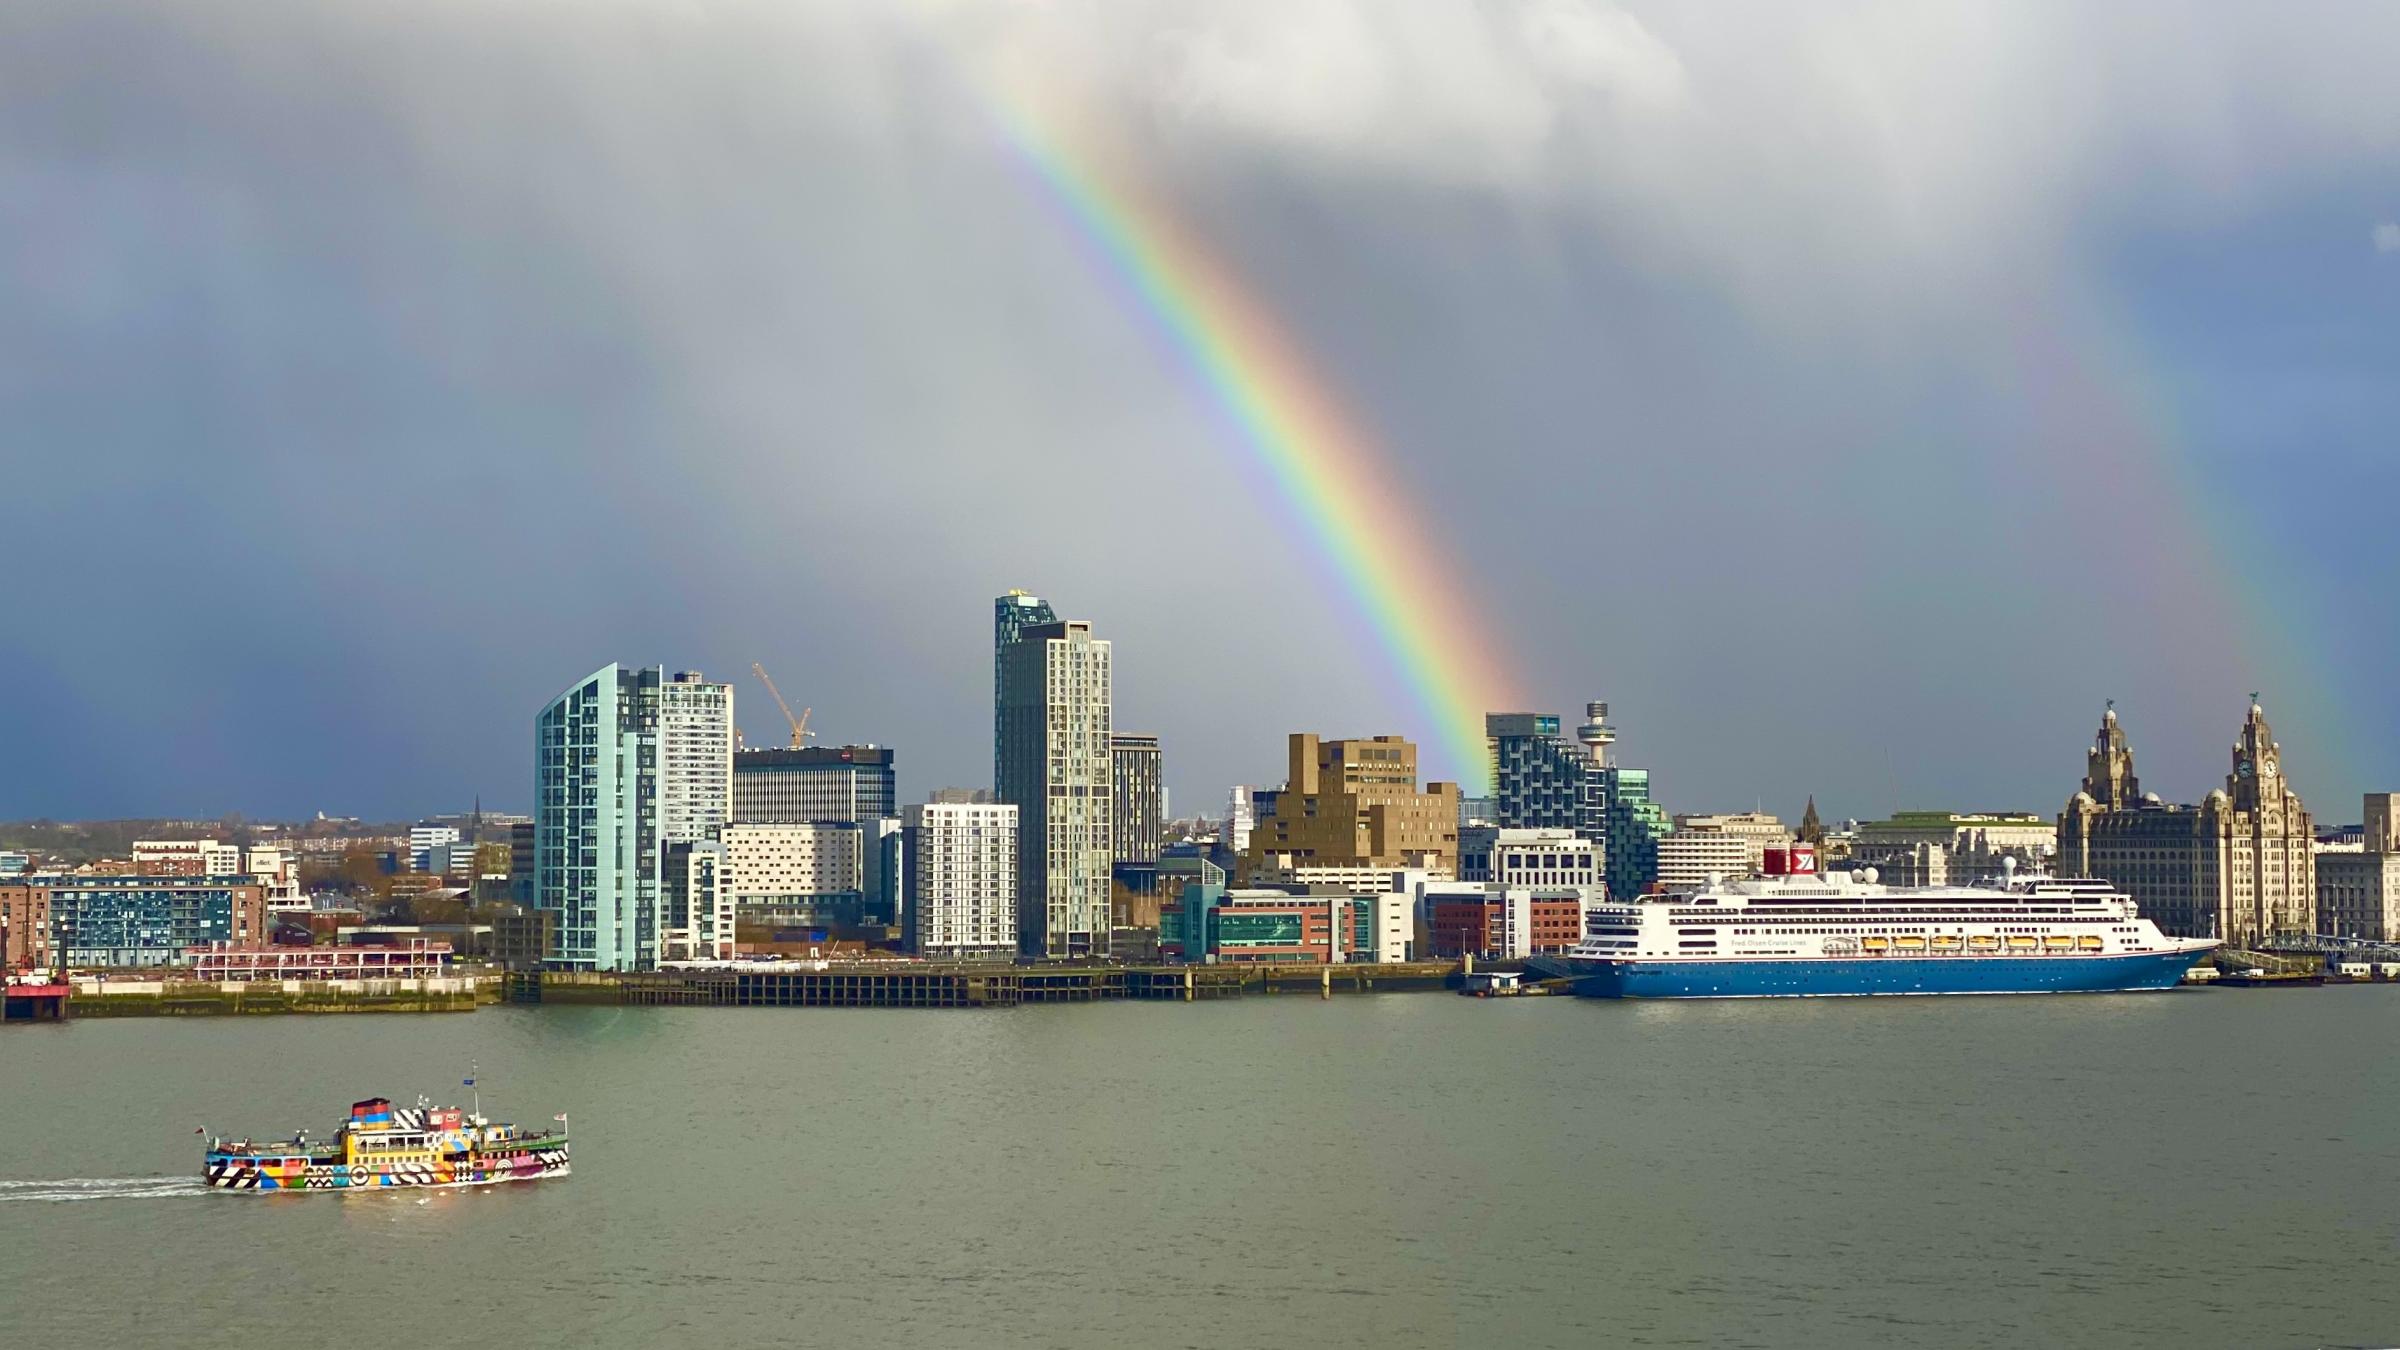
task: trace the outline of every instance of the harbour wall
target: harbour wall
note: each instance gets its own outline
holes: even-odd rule
[[[503,993],[498,975],[396,980],[197,981],[186,979],[75,979],[66,1012],[73,1018],[129,1016],[202,1016],[292,1014],[470,1012],[480,1005],[497,1002]]]
[[[819,970],[702,970],[629,973],[555,971],[513,972],[505,977],[505,997],[511,1002],[637,1006],[884,1007],[967,1008],[1123,1000],[1193,1002],[1250,996],[1317,995],[1456,989],[1461,968],[1445,961],[1397,964],[1262,963],[1239,965],[1133,966],[902,965],[898,966],[834,966]]]

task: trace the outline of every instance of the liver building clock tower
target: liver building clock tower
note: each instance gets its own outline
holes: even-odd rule
[[[2227,933],[2267,934],[2314,930],[2316,895],[2312,818],[2283,775],[2279,749],[2255,696],[2232,751],[2233,765],[2224,790],[2231,816],[2227,824],[2228,864]]]
[[[2124,889],[2163,930],[2174,935],[2216,937],[2238,947],[2259,944],[2282,932],[2312,932],[2317,926],[2313,821],[2285,778],[2279,752],[2255,695],[2232,751],[2232,773],[2197,805],[2171,805],[2140,789],[2130,746],[2112,705],[2092,743],[2084,782],[2057,819],[2061,876],[2103,878]]]

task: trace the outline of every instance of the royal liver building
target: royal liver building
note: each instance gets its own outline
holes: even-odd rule
[[[2155,793],[2141,793],[2128,742],[2111,705],[2089,754],[2084,784],[2058,818],[2059,875],[2105,879],[2132,895],[2143,913],[2170,934],[2219,937],[2238,947],[2279,933],[2312,931],[2315,921],[2316,891],[2312,818],[2281,772],[2280,752],[2255,697],[2232,749],[2232,769],[2222,786],[2196,806],[2164,804]]]

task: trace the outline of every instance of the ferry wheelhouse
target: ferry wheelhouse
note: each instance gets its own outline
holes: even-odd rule
[[[340,1191],[418,1187],[452,1188],[538,1180],[569,1173],[569,1146],[563,1114],[556,1129],[528,1132],[458,1107],[394,1108],[388,1099],[376,1098],[355,1103],[330,1144],[311,1145],[302,1131],[287,1142],[212,1139],[205,1158],[204,1179],[211,1188],[241,1191]]]
[[[1597,906],[1587,911],[1583,940],[1563,961],[1579,994],[1598,997],[1664,998],[2131,991],[2171,988],[2216,941],[2167,937],[2122,893],[2102,882],[2005,875],[1992,887],[1895,888],[1878,884],[1874,872],[1818,874],[1809,849],[1771,850],[1767,875],[1705,885],[1689,893]]]

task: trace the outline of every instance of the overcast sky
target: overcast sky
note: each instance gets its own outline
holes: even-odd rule
[[[1280,781],[1285,733],[1432,732],[1214,412],[1005,147],[988,99],[1016,80],[1128,149],[1131,168],[1250,280],[1377,438],[1529,700],[1564,714],[1604,696],[1670,809],[2014,808],[2053,811],[2073,789],[2104,698],[2117,698],[2148,788],[2191,801],[2219,779],[2250,690],[2262,690],[2294,783],[2324,820],[2356,820],[2360,790],[2400,787],[2400,538],[2400,8],[2385,4],[1591,4],[1549,0],[1060,0],[1056,2],[16,0],[0,8],[0,447],[7,609],[0,631],[0,816],[407,814],[530,804],[531,719],[548,697],[609,660],[738,676],[740,724],[776,744],[778,720],[746,670],[762,660],[826,738],[896,745],[904,795],[990,780],[990,596],[1024,586],[1116,641],[1118,726],[1160,733],[1176,810],[1219,809],[1227,783]]]

